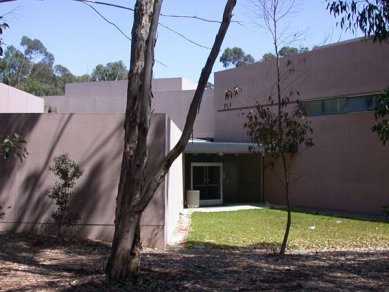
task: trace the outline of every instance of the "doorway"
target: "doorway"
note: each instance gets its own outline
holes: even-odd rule
[[[216,205],[220,205],[223,203],[222,172],[222,163],[191,163],[191,190],[200,190],[200,206]]]

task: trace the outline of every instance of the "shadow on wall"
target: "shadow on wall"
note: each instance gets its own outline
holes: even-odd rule
[[[33,116],[38,118],[31,130],[28,126],[32,115],[18,115],[23,124],[31,133],[29,138],[30,155],[19,167],[15,167],[13,175],[1,176],[1,184],[0,203],[5,206],[12,205],[11,211],[6,210],[6,216],[0,223],[0,229],[16,232],[37,230],[41,231],[53,229],[51,214],[56,208],[55,203],[47,195],[48,190],[55,184],[55,177],[49,170],[53,157],[65,153],[69,153],[70,158],[75,161],[85,170],[83,175],[77,182],[74,195],[73,205],[76,212],[80,214],[80,220],[76,226],[70,228],[70,232],[82,237],[89,237],[106,240],[111,240],[113,235],[117,190],[120,174],[123,146],[123,114],[102,114],[98,115],[82,114],[58,114],[54,115],[45,114]],[[163,246],[164,232],[164,197],[164,183],[157,191],[156,195],[151,201],[142,218],[142,225],[146,225],[145,234],[153,247],[153,240],[159,246]],[[148,171],[155,168],[158,162],[164,158],[166,145],[165,136],[165,115],[154,115],[150,131],[151,137],[147,143],[151,147],[149,159]]]
[[[32,231],[34,228],[36,223],[43,221],[45,215],[50,208],[50,202],[46,199],[47,193],[44,186],[47,178],[48,170],[54,152],[62,136],[73,116],[72,114],[66,116],[62,116],[62,120],[58,125],[55,136],[50,140],[48,152],[44,154],[44,159],[43,163],[35,168],[26,174],[26,178],[23,180],[21,188],[21,193],[15,194],[17,197],[17,210],[14,212],[15,216],[13,220],[15,223],[12,227],[11,231],[15,232],[20,231],[19,224],[22,223],[29,223],[25,226],[23,226],[23,231]],[[30,158],[30,160],[34,160],[37,158]],[[45,143],[45,141],[41,141],[41,143]]]
[[[0,136],[5,137],[3,136],[9,135],[15,133],[22,134],[27,142],[26,148],[28,152],[28,141],[31,133],[41,117],[41,114],[0,114]],[[5,161],[1,156],[0,159],[0,168],[1,172],[0,179],[0,194],[2,194],[3,189],[6,185],[6,182],[10,180],[14,175],[14,174],[20,166],[21,163],[19,159],[15,159],[11,157]],[[3,198],[0,195],[0,205]]]

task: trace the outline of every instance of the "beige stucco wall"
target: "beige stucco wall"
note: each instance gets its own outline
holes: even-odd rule
[[[0,160],[0,205],[5,208],[6,216],[0,223],[0,230],[25,231],[38,227],[48,219],[53,208],[53,204],[47,197],[46,192],[55,180],[53,176],[48,169],[53,157],[66,152],[85,169],[85,173],[77,184],[76,199],[76,207],[81,215],[81,219],[76,229],[78,235],[105,240],[112,240],[115,207],[121,160],[123,140],[123,114],[0,114],[0,121],[1,127],[0,134],[15,132],[24,134],[28,142],[27,146],[29,154],[26,160],[21,163],[17,159]],[[144,245],[154,247],[163,248],[166,242],[165,219],[165,182],[160,187],[142,216],[142,241]],[[164,157],[167,147],[166,141],[168,136],[166,115],[156,113],[152,118],[149,143],[151,147],[149,168],[153,167]],[[171,177],[178,181],[180,177],[172,173]]]
[[[315,147],[300,154],[292,174],[292,203],[300,206],[368,213],[382,214],[382,205],[389,203],[389,152],[387,146],[383,147],[376,134],[371,133],[371,128],[374,123],[374,116],[372,112],[364,112],[338,115],[311,117]],[[389,44],[375,44],[371,42],[357,40],[350,42],[324,47],[291,58],[292,64],[287,69],[294,67],[295,71],[284,75],[284,95],[293,90],[300,93],[299,100],[305,100],[350,95],[364,94],[378,92],[389,86]],[[275,63],[271,61],[215,73],[215,110],[222,110],[224,105],[224,91],[238,85],[242,88],[242,92],[232,103],[234,108],[254,106],[256,101],[267,104],[267,96],[274,95]],[[243,126],[244,118],[241,110],[216,112],[215,117],[215,141],[250,141]],[[280,184],[270,170],[265,170],[265,200],[274,203],[285,203],[280,194]],[[286,70],[284,58],[282,73]]]
[[[66,84],[65,96],[52,96],[44,97],[46,105],[51,107],[55,112],[62,113],[124,113],[126,106],[127,80],[121,81],[93,82]],[[195,84],[182,78],[153,79],[153,88],[152,111],[156,113],[166,113],[176,124],[180,130],[183,130],[188,110],[195,91]],[[195,137],[204,138],[213,138],[214,134],[214,112],[213,89],[205,90],[200,110],[194,126],[194,133]]]
[[[376,134],[371,132],[371,127],[374,122],[374,118],[371,112],[344,115],[326,116],[315,117],[311,119],[314,130],[314,147],[298,155],[291,176],[291,197],[294,205],[299,206],[372,214],[383,214],[381,206],[389,204],[389,155],[388,146],[383,146]],[[265,200],[273,203],[284,204],[284,199],[280,183],[269,168],[265,173]],[[277,170],[279,174],[281,170],[279,166]]]
[[[315,49],[308,53],[300,54],[291,58],[291,65],[286,67],[287,58],[283,59],[281,63],[283,95],[287,95],[290,91],[299,92],[300,96],[295,95],[292,99],[306,100],[322,98],[370,93],[380,91],[389,86],[389,43],[380,44],[369,41],[356,40],[354,41]],[[275,96],[275,82],[276,78],[275,65],[274,61],[268,61],[215,73],[215,110],[224,110],[224,94],[226,89],[232,89],[236,85],[241,87],[242,91],[238,97],[233,99],[232,106],[234,108],[254,106],[257,102],[261,104],[268,103],[268,95]],[[243,128],[243,118],[238,111],[215,113],[215,141],[249,141]],[[294,73],[286,73],[293,68]]]
[[[20,90],[2,83],[0,83],[0,113],[44,113],[44,101],[42,98],[32,95]]]
[[[190,105],[195,91],[193,90],[187,90],[183,91],[179,91],[159,92],[154,95],[152,102],[152,107],[155,113],[166,113],[174,122],[181,131],[183,130]],[[213,90],[205,90],[200,109],[195,122],[193,132],[194,137],[199,138],[214,138],[214,116],[215,114],[213,96]]]

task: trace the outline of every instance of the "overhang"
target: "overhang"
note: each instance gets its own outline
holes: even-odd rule
[[[212,142],[204,140],[196,139],[190,139],[187,144],[184,153],[221,153],[225,154],[232,153],[252,153],[253,151],[258,152],[263,152],[263,148],[251,143],[245,143],[223,142]]]

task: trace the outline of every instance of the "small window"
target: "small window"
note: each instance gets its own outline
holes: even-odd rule
[[[302,102],[302,106],[304,110],[306,116],[314,116],[323,115],[322,102],[321,100],[316,100],[314,101],[310,101]]]
[[[332,98],[334,99],[329,99],[323,100],[323,114],[326,115],[335,114],[339,114],[343,112],[345,103],[346,103],[346,98]]]
[[[377,95],[367,95],[363,96],[358,96],[346,97],[332,98],[317,100],[307,101],[303,101],[302,104],[304,111],[307,116],[314,116],[325,115],[342,114],[356,112],[371,111],[375,109],[376,105]]]
[[[374,110],[375,106],[375,96],[373,95],[368,95],[368,96],[348,97],[347,100],[346,108],[346,112],[354,112],[369,111]]]

